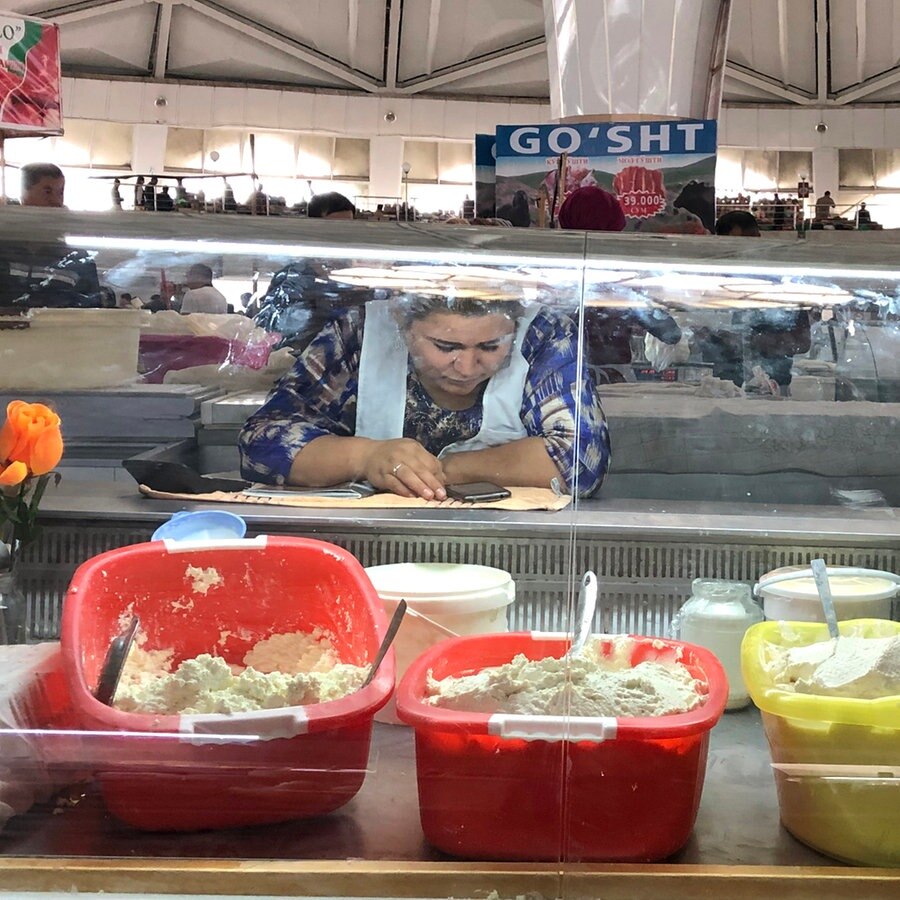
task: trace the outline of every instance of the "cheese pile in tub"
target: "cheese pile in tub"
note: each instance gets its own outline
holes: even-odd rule
[[[140,646],[141,637],[129,653],[114,700],[114,706],[124,711],[154,714],[188,714],[235,713],[313,704],[341,698],[360,689],[370,667],[341,663],[332,644],[319,628],[310,633],[299,632],[275,634],[256,643],[243,658],[244,666],[230,665],[220,657],[207,654],[184,660],[172,671],[173,650],[147,651]]]
[[[892,637],[873,637],[843,636],[836,640],[827,640],[793,648],[775,647],[770,648],[769,668],[774,684],[780,688],[806,694],[862,699],[874,699],[900,694],[900,634]]]
[[[427,702],[441,708],[492,714],[555,715],[618,717],[656,717],[689,711],[705,703],[705,688],[681,662],[643,661],[632,667],[631,659],[634,642],[626,637],[615,637],[611,654],[603,654],[599,640],[589,641],[582,653],[569,659],[549,657],[533,661],[521,654],[505,665],[485,668],[471,675],[451,676],[437,681],[429,672],[426,685]]]

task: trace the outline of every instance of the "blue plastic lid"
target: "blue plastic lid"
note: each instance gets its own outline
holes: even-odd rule
[[[243,538],[246,532],[246,522],[242,517],[226,511],[218,510],[179,511],[153,533],[152,540],[161,540],[168,539],[178,541],[201,540],[213,540]]]

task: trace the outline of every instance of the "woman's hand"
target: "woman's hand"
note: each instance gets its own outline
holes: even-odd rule
[[[444,487],[446,480],[441,462],[418,442],[411,439],[372,441],[372,448],[365,461],[364,476],[374,487],[392,492],[405,497],[419,497],[429,500],[435,499],[440,500],[447,499]]]

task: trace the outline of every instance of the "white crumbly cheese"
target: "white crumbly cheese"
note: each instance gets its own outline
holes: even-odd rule
[[[257,643],[244,657],[246,668],[229,664],[220,657],[205,654],[183,661],[175,671],[171,671],[173,650],[146,651],[136,645],[129,654],[113,704],[124,711],[157,714],[185,714],[234,713],[308,705],[338,699],[359,689],[368,673],[368,667],[340,663],[334,647],[317,629],[312,634],[296,633],[276,635]],[[263,671],[250,664],[251,660],[267,670]],[[278,671],[277,665],[285,665],[289,671]]]
[[[779,687],[801,693],[862,699],[873,699],[900,694],[900,635],[892,637],[870,638],[850,636],[793,648],[775,648],[771,653],[770,669],[774,683]]]
[[[185,577],[192,580],[192,590],[196,593],[206,595],[211,587],[223,584],[224,580],[220,573],[214,567],[204,568],[192,565],[188,565],[185,572]]]
[[[321,629],[316,628],[310,633],[297,632],[275,634],[265,640],[258,642],[244,657],[244,664],[264,673],[277,672],[292,674],[329,671],[340,662],[339,658],[331,643]]]
[[[630,663],[632,641],[617,638],[611,656],[601,653],[597,642],[590,642],[581,654],[570,659],[546,658],[534,661],[521,654],[502,666],[486,668],[472,675],[448,677],[438,682],[429,674],[427,681],[428,702],[439,707],[473,712],[548,715],[640,717],[669,715],[689,711],[705,701],[700,684],[681,663],[644,661],[632,667]]]

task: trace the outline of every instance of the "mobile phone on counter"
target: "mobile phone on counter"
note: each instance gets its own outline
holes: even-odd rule
[[[500,486],[490,482],[475,482],[446,485],[445,489],[448,497],[465,502],[487,502],[496,501],[510,497],[510,491]]]

